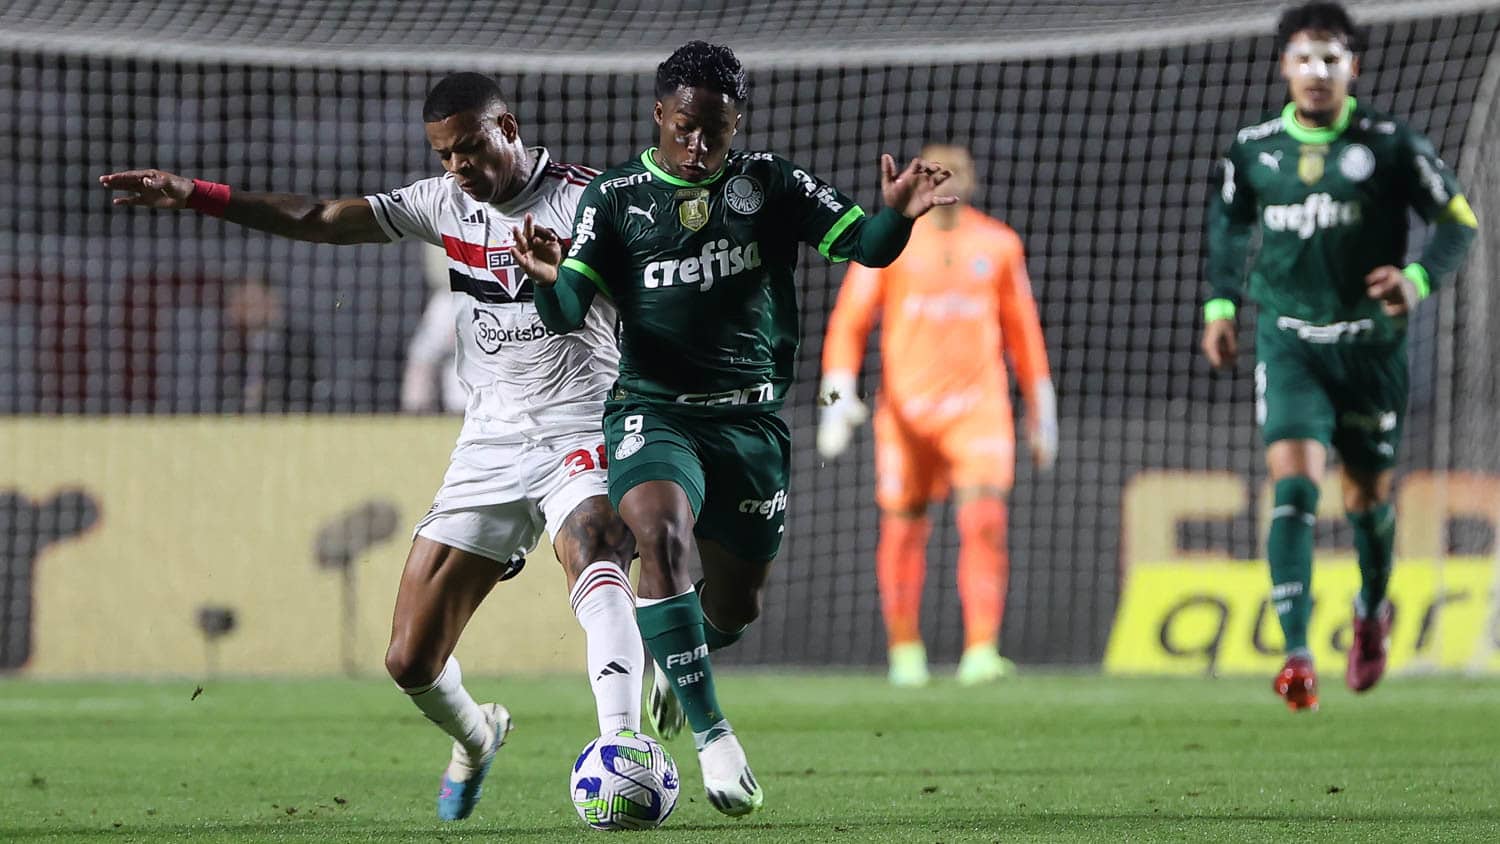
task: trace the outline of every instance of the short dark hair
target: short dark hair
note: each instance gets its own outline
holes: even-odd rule
[[[749,88],[746,71],[731,49],[725,45],[711,44],[701,40],[694,40],[683,45],[658,66],[656,76],[656,94],[659,99],[670,95],[683,87],[699,87],[706,88],[727,96],[739,104],[748,98]]]
[[[461,72],[445,76],[429,91],[424,102],[422,115],[424,123],[438,122],[456,114],[487,107],[497,102],[504,108],[504,102],[500,87],[493,79],[483,74],[471,72]]]
[[[1277,28],[1277,40],[1278,50],[1284,50],[1294,35],[1304,31],[1326,32],[1343,37],[1350,49],[1358,52],[1362,47],[1360,34],[1349,14],[1338,2],[1309,2],[1286,9],[1280,17]]]

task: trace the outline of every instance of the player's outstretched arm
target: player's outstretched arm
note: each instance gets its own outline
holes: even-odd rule
[[[390,239],[381,227],[368,200],[361,198],[321,200],[299,195],[232,191],[229,186],[185,177],[160,170],[146,169],[119,172],[100,176],[99,183],[107,189],[125,192],[112,200],[114,205],[166,209],[191,209],[251,228],[291,239],[330,244],[387,243]]]
[[[539,318],[549,330],[558,333],[568,333],[582,326],[593,300],[595,290],[594,281],[563,265],[562,242],[556,233],[545,227],[536,225],[533,216],[527,213],[521,227],[513,227],[514,244],[512,248],[517,264],[535,285],[535,303]]]

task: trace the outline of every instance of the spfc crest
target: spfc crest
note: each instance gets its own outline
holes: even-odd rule
[[[1301,145],[1297,171],[1299,178],[1303,183],[1310,186],[1315,184],[1321,180],[1325,171],[1325,160],[1328,150],[1328,145]]]
[[[703,228],[709,220],[709,205],[708,200],[709,190],[701,188],[690,188],[677,191],[674,197],[678,204],[677,208],[679,221],[683,227],[695,232]]]

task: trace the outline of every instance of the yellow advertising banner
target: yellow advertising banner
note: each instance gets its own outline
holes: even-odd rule
[[[1270,577],[1263,561],[1216,561],[1149,563],[1132,566],[1104,658],[1107,671],[1129,674],[1274,674],[1284,659],[1279,622],[1269,605]],[[1390,651],[1390,669],[1498,669],[1493,564],[1485,558],[1449,558],[1440,565],[1427,560],[1402,560],[1394,572],[1390,589],[1396,612]],[[1351,602],[1359,587],[1359,571],[1352,557],[1317,559],[1313,581],[1314,605],[1309,627],[1309,644],[1320,666],[1342,666],[1350,638]]]
[[[1183,551],[1177,547],[1178,528],[1183,522],[1233,518],[1245,512],[1250,498],[1247,483],[1232,473],[1147,472],[1135,477],[1124,492],[1121,597],[1105,655],[1104,670],[1122,674],[1273,674],[1283,660],[1280,625],[1269,603],[1270,576],[1264,560],[1230,560],[1223,552]],[[1500,537],[1500,478],[1469,473],[1415,473],[1401,481],[1397,498],[1397,561],[1389,591],[1396,613],[1390,655],[1391,670],[1438,670],[1500,673],[1500,600],[1496,599],[1500,565],[1492,556],[1436,556],[1446,545],[1448,521],[1459,518],[1484,522]],[[1309,642],[1316,660],[1323,666],[1342,665],[1351,634],[1352,602],[1361,582],[1352,551],[1332,552],[1319,548],[1314,564]],[[1330,473],[1320,500],[1319,519],[1342,519],[1337,475]],[[1269,495],[1263,492],[1257,514],[1260,536],[1269,522]]]
[[[0,670],[39,676],[85,675],[322,674],[341,672],[380,675],[398,580],[414,525],[427,509],[443,476],[460,422],[453,418],[349,417],[14,418],[0,421],[0,506],[9,512],[12,542],[0,555]],[[468,673],[569,670],[583,665],[583,638],[568,608],[563,576],[545,539],[519,577],[496,587],[466,632],[458,653]]]

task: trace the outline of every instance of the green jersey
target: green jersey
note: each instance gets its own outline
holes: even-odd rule
[[[1406,320],[1389,318],[1366,293],[1366,275],[1377,266],[1401,265],[1407,250],[1409,208],[1439,227],[1418,261],[1404,269],[1422,295],[1460,263],[1477,225],[1455,178],[1426,138],[1389,116],[1368,110],[1349,98],[1334,125],[1314,130],[1300,124],[1290,103],[1280,116],[1240,130],[1224,159],[1222,185],[1213,198],[1209,216],[1209,275],[1213,294],[1204,311],[1208,319],[1232,316],[1244,281],[1252,230],[1258,227],[1261,246],[1248,267],[1249,294],[1266,315],[1287,320],[1327,340],[1388,341],[1403,334]]]
[[[791,382],[800,329],[794,274],[801,243],[812,244],[829,260],[863,259],[862,232],[894,211],[870,219],[852,199],[792,163],[767,152],[732,152],[721,172],[698,183],[668,174],[653,160],[654,149],[599,176],[584,190],[576,215],[572,242],[559,274],[558,289],[581,275],[613,300],[619,314],[620,370],[614,396],[729,411],[773,411],[779,408]],[[551,297],[538,305],[550,327],[561,329]],[[892,228],[900,242],[887,260],[893,259],[905,242],[899,222]]]

